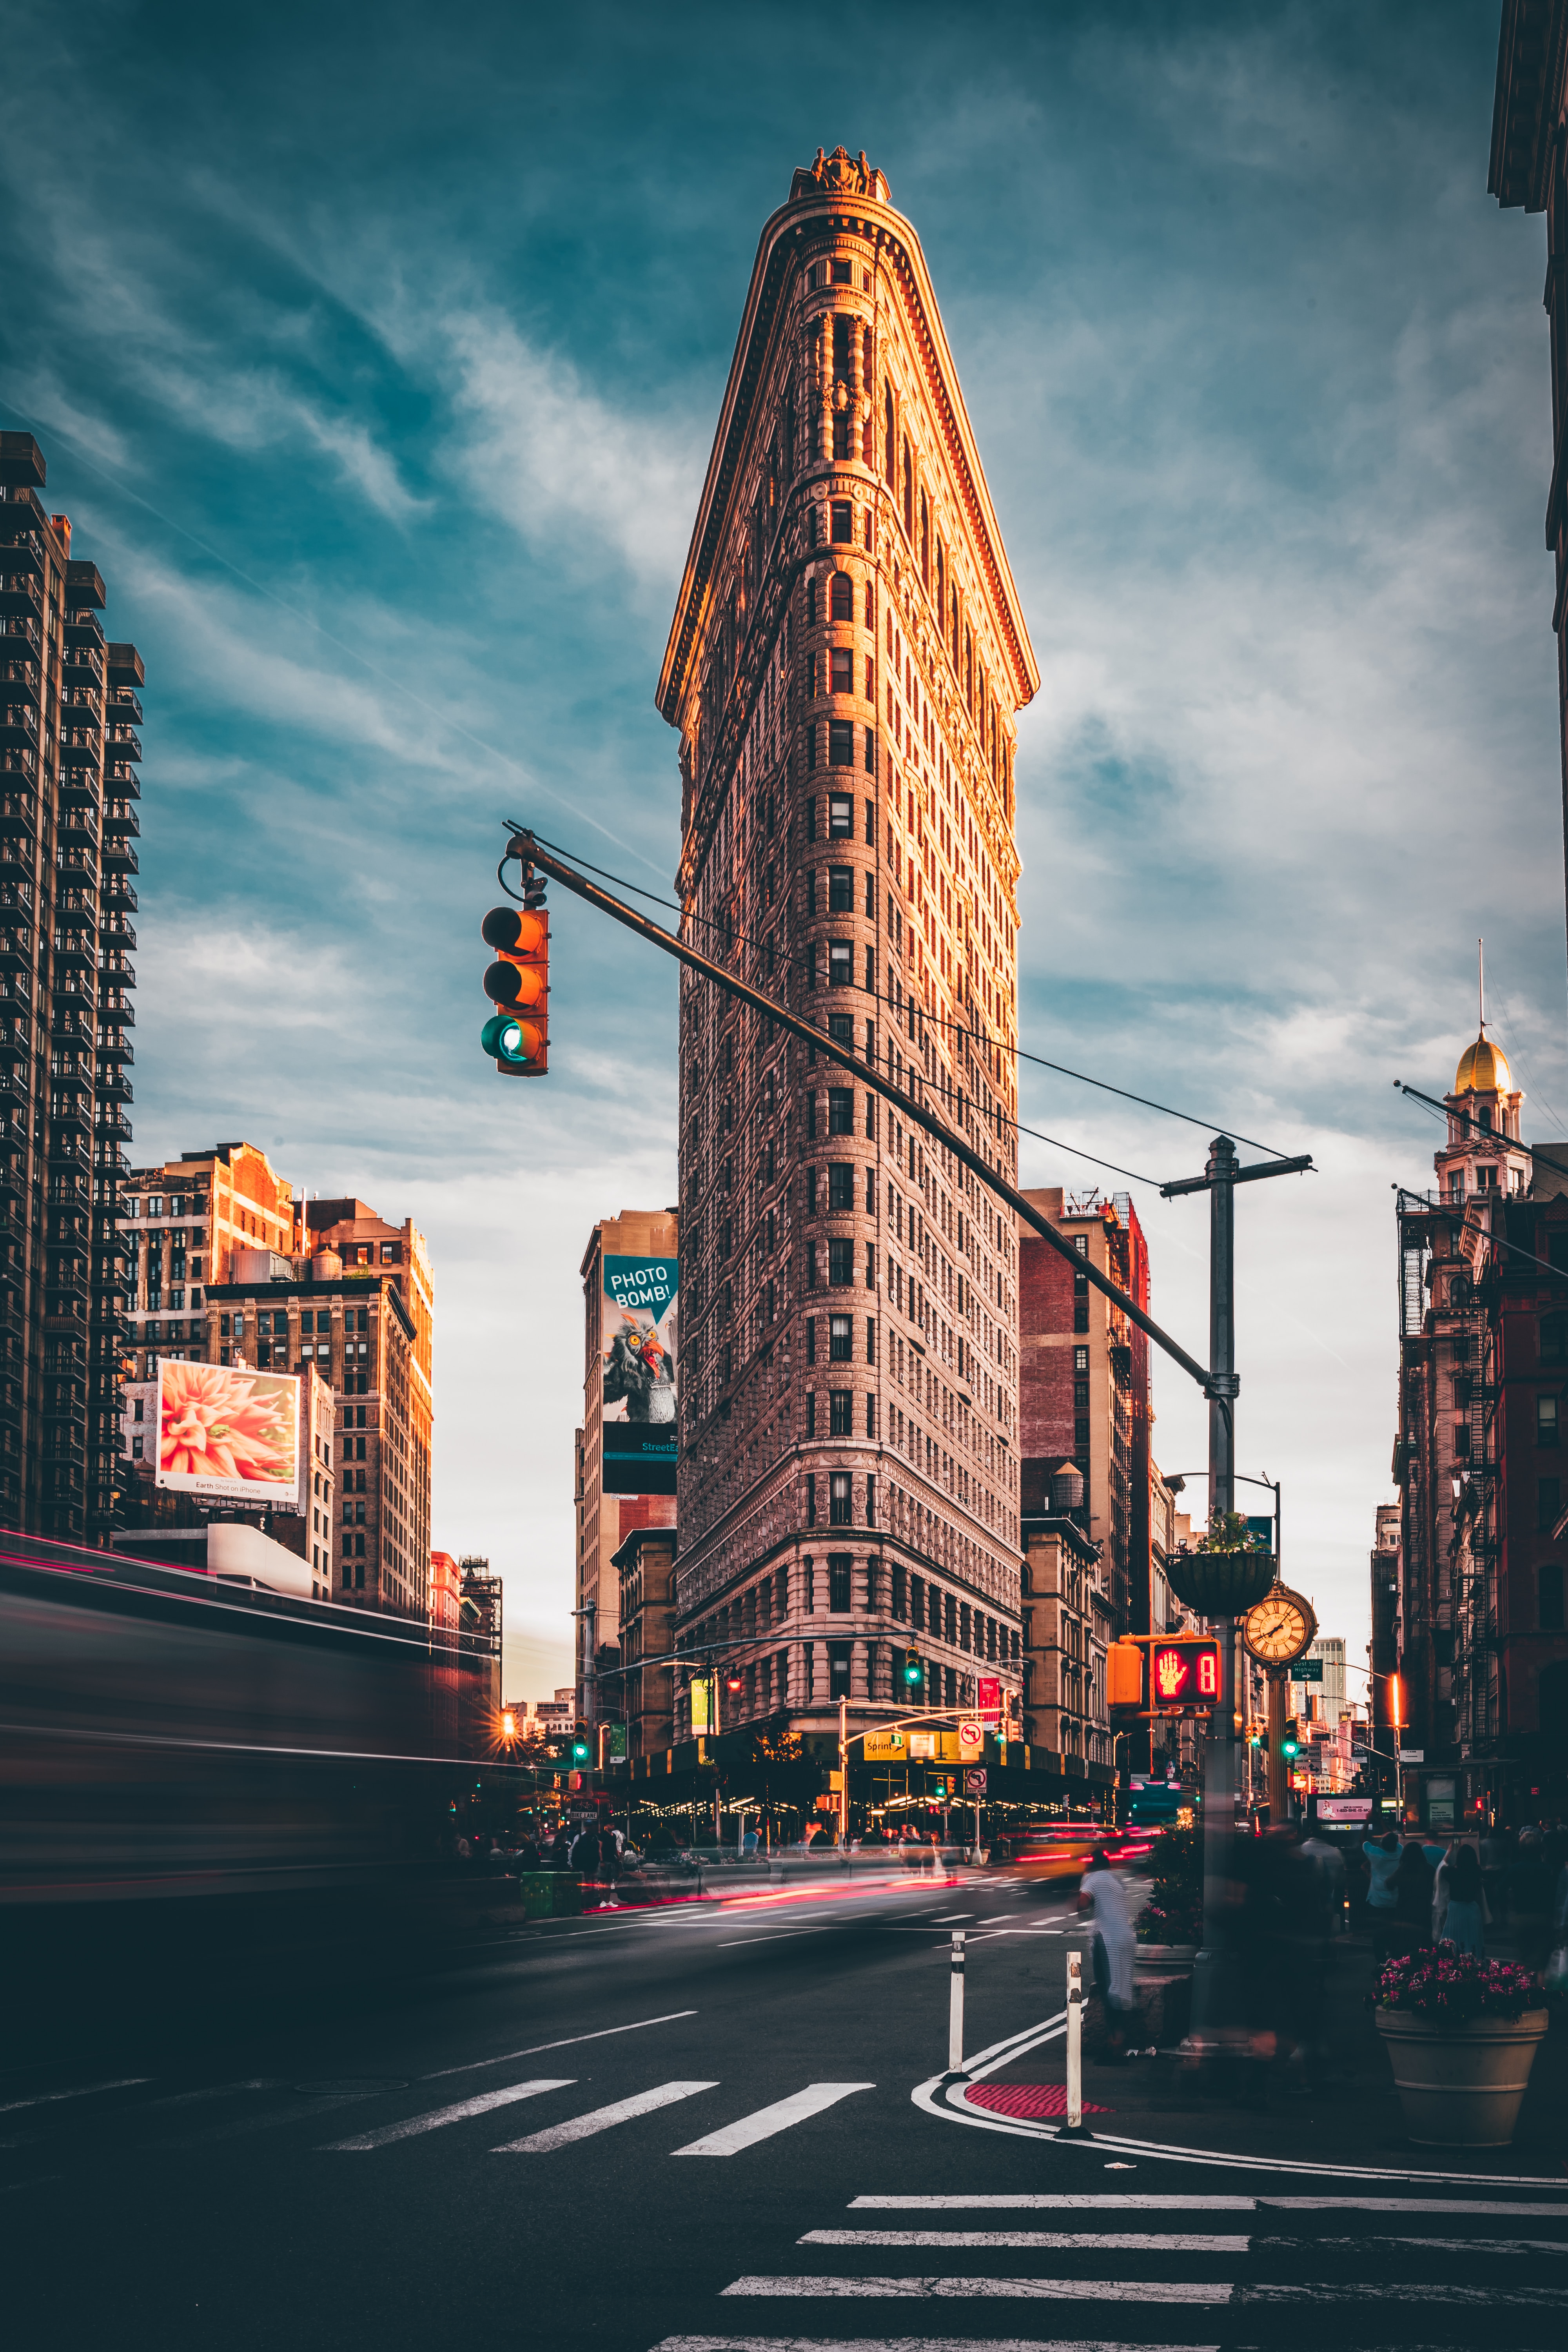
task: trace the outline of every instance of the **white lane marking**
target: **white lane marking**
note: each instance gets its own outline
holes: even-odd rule
[[[967,1913],[942,1915],[930,1922],[933,1925],[952,1924],[972,1918],[976,1915]]]
[[[851,2201],[850,2210],[933,2211],[957,2210],[1138,2210],[1232,2212],[1349,2210],[1370,2213],[1418,2212],[1494,2215],[1502,2218],[1568,2217],[1568,2200],[1555,2203],[1450,2199],[1264,2196],[1227,2194],[1047,2193],[861,2195]]]
[[[1314,2236],[1309,2240],[1299,2236],[1254,2237],[1251,2242],[1255,2249],[1300,2252],[1310,2246],[1314,2254],[1323,2251],[1352,2252],[1395,2248],[1491,2257],[1543,2254],[1568,2255],[1568,2240],[1531,2239],[1500,2239],[1489,2236],[1446,2238],[1411,2234],[1406,2236],[1370,2235],[1340,2238]],[[1395,2285],[1390,2292],[1403,2291]]]
[[[716,1948],[734,1948],[750,1944],[765,1943],[830,1931],[826,1926],[784,1930],[779,1932],[722,1941]]]
[[[1026,2338],[879,2337],[870,2352],[1221,2352],[1216,2346],[1170,2346],[1052,2340],[1033,2336]],[[653,2352],[868,2352],[866,2338],[842,2339],[742,2336],[679,2336],[664,2338]],[[1431,2352],[1431,2347],[1402,2347],[1400,2352]]]
[[[1335,2305],[1394,2295],[1402,2302],[1439,2302],[1477,2307],[1562,2308],[1568,2305],[1568,2289],[1479,2287],[1426,2281],[1393,2284],[1344,2285],[1330,2284],[1269,2286],[1237,2286],[1231,2298],[1234,2305],[1278,2305],[1289,2303]],[[1118,2298],[1130,2291],[1123,2287],[1116,2290]]]
[[[328,2146],[328,2152],[364,2151],[377,2148],[570,2085],[575,2078],[537,2078],[510,2085]]]
[[[1230,2283],[1104,2282],[1079,2279],[1001,2278],[980,2276],[750,2276],[741,2278],[721,2291],[723,2295],[774,2299],[970,2299],[1071,2300],[1188,2304],[1209,2306],[1229,2304],[1236,2291]],[[1283,2289],[1284,2297],[1298,2291]]]
[[[125,2087],[139,2086],[155,2079],[152,2077],[132,2077],[116,2079],[0,2104],[0,2115],[102,2094]]]
[[[278,2089],[284,2086],[282,2078],[260,2078],[201,2088],[176,2095],[168,2095],[146,2104],[148,2112],[206,2102],[243,2093]]]
[[[526,2055],[537,2054],[561,2048],[692,2017],[699,2013],[695,2008],[624,2025],[557,2040],[496,2056],[430,2072],[417,2079],[425,2081],[439,2080],[455,2074],[512,2063]]]
[[[672,2152],[678,2156],[731,2156],[822,2112],[855,2092],[874,2090],[876,2084],[868,2082],[816,2083]]]
[[[1005,2248],[1086,2251],[1145,2251],[1152,2252],[1245,2253],[1255,2242],[1301,2250],[1300,2240],[1254,2241],[1249,2235],[1087,2232],[885,2230],[871,2231],[811,2231],[795,2242],[805,2245],[963,2248]],[[1329,2242],[1341,2244],[1356,2243],[1426,2242],[1370,2240]],[[1326,2242],[1314,2239],[1311,2242],[1314,2252]]]
[[[500,2145],[492,2153],[546,2153],[719,2085],[716,2081],[674,2081],[579,2116],[521,2139]]]

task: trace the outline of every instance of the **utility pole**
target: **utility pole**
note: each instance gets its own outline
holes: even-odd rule
[[[1235,1406],[1240,1386],[1235,1367],[1235,1187],[1239,1183],[1311,1168],[1309,1156],[1240,1167],[1234,1141],[1222,1134],[1212,1139],[1204,1175],[1162,1185],[1162,1198],[1206,1191],[1210,1197],[1210,1369],[1208,1380],[1208,1489],[1211,1521],[1234,1512],[1236,1444]],[[1226,1939],[1225,1925],[1234,1869],[1237,1738],[1236,1727],[1237,1621],[1233,1612],[1210,1618],[1220,1637],[1221,1688],[1211,1716],[1204,1788],[1204,1915],[1202,1944],[1194,1963],[1193,2011],[1194,2041],[1209,2044],[1234,2011],[1226,1982]]]
[[[841,1694],[838,1704],[839,1717],[838,1760],[839,1766],[838,1820],[840,1853],[847,1853],[849,1812],[848,1804],[848,1780],[847,1697]]]

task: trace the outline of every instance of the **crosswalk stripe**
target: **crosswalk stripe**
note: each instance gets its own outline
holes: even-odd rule
[[[760,2109],[673,2152],[677,2156],[731,2157],[828,2108],[851,2094],[875,2089],[873,2082],[816,2083],[785,2098]]]
[[[1130,2344],[1019,2338],[878,2337],[870,2347],[864,2338],[837,2339],[789,2336],[681,2335],[663,2338],[653,2352],[1221,2352],[1216,2346]],[[1408,2352],[1426,2352],[1426,2347],[1410,2347]]]
[[[805,2233],[795,2242],[805,2245],[963,2248],[1013,2248],[1065,2251],[1142,2251],[1152,2252],[1244,2254],[1258,2242],[1287,2246],[1300,2252],[1299,2240],[1255,2241],[1248,2235],[1058,2232],[1026,2231],[996,2231],[883,2230],[873,2231],[820,2230]],[[1391,2241],[1342,2241],[1346,2244],[1402,2242],[1426,2244],[1422,2240]]]
[[[1066,2300],[1169,2303],[1212,2306],[1228,2304],[1237,2293],[1232,2283],[1124,2282],[1031,2277],[939,2276],[744,2276],[721,2291],[724,2295],[767,2299],[975,2299]]]
[[[714,2081],[675,2081],[584,2114],[557,2126],[497,2147],[493,2153],[546,2153],[719,2085]]]
[[[1254,2237],[1249,2242],[1258,2251],[1300,2252],[1309,2243],[1314,2253],[1325,2251],[1340,2252],[1394,2249],[1417,2250],[1424,2253],[1440,2252],[1517,2257],[1538,2254],[1568,2255],[1568,2239],[1500,2239],[1488,2235],[1463,2237],[1411,2236],[1373,2235],[1344,2237],[1314,2237],[1309,2241],[1297,2236]]]
[[[1524,2202],[1480,2200],[1341,2197],[1152,2194],[1022,2193],[992,2193],[864,2195],[852,2199],[849,2210],[1159,2210],[1258,2212],[1347,2210],[1374,2214],[1395,2213],[1479,2214],[1509,2219],[1552,2217],[1568,2220],[1568,2196],[1555,2202]]]
[[[327,2152],[356,2152],[374,2149],[489,2112],[499,2108],[555,2090],[570,2087],[574,2078],[537,2078],[521,2082],[454,2104],[327,2146]]]
[[[122,2088],[140,2086],[156,2078],[150,2077],[129,2077],[113,2079],[50,2093],[38,2094],[0,2104],[0,2115],[98,2095]]]
[[[1007,2299],[1173,2304],[1211,2306],[1337,2305],[1396,2295],[1402,2302],[1421,2301],[1489,2308],[1562,2309],[1568,2302],[1568,2289],[1466,2287],[1439,2282],[1401,2283],[1393,2290],[1381,2284],[1301,2283],[1280,2285],[987,2276],[746,2276],[721,2291],[725,2295],[768,2299]]]

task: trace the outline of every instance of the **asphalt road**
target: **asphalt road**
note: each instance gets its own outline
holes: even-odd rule
[[[1059,2013],[1073,1916],[1065,1900],[977,1883],[836,1892],[521,1929],[393,1998],[362,1983],[324,1982],[307,2022],[246,2032],[185,2060],[125,2044],[120,2065],[14,2085],[0,2102],[7,2335],[20,2344],[326,2348],[555,2345],[615,2352],[804,2352],[802,2347],[1279,2345],[1282,2321],[1333,2331],[1337,2352],[1377,2346],[1560,2346],[1568,2316],[1568,2194],[1446,2188],[1337,2197],[1318,2179],[1253,2174],[1010,2136],[934,2115],[910,2094],[945,2068],[951,1926],[966,1929],[970,2054]]]

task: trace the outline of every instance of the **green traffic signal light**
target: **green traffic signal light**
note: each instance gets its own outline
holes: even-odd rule
[[[591,1746],[588,1740],[581,1738],[574,1741],[572,1751],[574,1762],[579,1765],[586,1764],[591,1759]]]
[[[1292,1759],[1300,1752],[1300,1742],[1298,1735],[1298,1719],[1292,1718],[1286,1723],[1280,1745],[1280,1754],[1287,1759]]]
[[[532,1066],[540,1057],[541,1048],[537,1025],[521,1021],[515,1014],[497,1013],[487,1021],[481,1033],[481,1046],[486,1055],[502,1066],[522,1069]]]
[[[923,1671],[919,1653],[911,1648],[905,1652],[903,1670],[903,1679],[906,1685],[911,1688],[919,1687],[923,1678]]]

